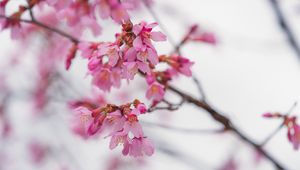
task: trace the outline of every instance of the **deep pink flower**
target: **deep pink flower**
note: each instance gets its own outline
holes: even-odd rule
[[[300,145],[300,127],[297,123],[297,118],[294,116],[290,117],[286,117],[285,120],[284,125],[285,123],[285,125],[288,129],[288,134],[287,132],[288,139],[292,144],[295,150],[298,150]]]
[[[300,145],[300,126],[296,124],[295,124],[290,128],[288,130],[288,138],[291,143],[292,143],[295,150],[298,150]]]
[[[141,103],[139,104],[138,105],[136,109],[138,109],[141,114],[143,114],[147,112],[147,108],[145,104]]]
[[[269,112],[267,112],[263,114],[263,117],[268,118],[278,118],[283,117],[283,115],[277,112],[273,113]]]
[[[163,98],[165,93],[164,86],[157,82],[155,82],[151,84],[148,88],[146,93],[146,97],[149,99],[153,98],[153,99],[157,101],[161,101]]]

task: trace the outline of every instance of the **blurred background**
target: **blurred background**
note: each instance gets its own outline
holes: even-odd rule
[[[16,41],[10,40],[10,31],[6,30],[0,33],[0,63],[1,75],[6,77],[0,81],[3,86],[7,86],[10,93],[9,99],[1,102],[7,102],[5,109],[5,119],[10,122],[11,132],[9,136],[0,140],[0,170],[104,170],[109,169],[111,165],[120,165],[119,169],[146,169],[157,170],[166,169],[187,170],[191,169],[216,170],[226,167],[230,170],[238,169],[243,170],[274,170],[273,164],[264,159],[257,161],[259,156],[254,150],[231,133],[220,134],[200,133],[189,133],[152,126],[149,122],[189,129],[216,129],[221,126],[212,119],[206,112],[188,104],[173,112],[163,111],[154,112],[143,116],[142,120],[149,123],[144,124],[143,128],[148,137],[153,140],[157,150],[153,156],[137,160],[121,156],[121,147],[112,151],[108,148],[109,140],[102,137],[97,137],[85,140],[73,134],[70,129],[70,124],[72,112],[67,108],[66,102],[93,95],[94,91],[90,84],[91,78],[87,75],[86,61],[80,57],[76,57],[70,70],[66,72],[63,67],[57,67],[61,79],[52,83],[50,89],[47,93],[50,99],[38,115],[35,110],[32,95],[37,77],[35,57],[37,49],[43,40],[33,40],[28,48],[23,47]],[[232,119],[233,123],[252,140],[259,143],[265,139],[281,122],[262,118],[262,114],[269,111],[287,112],[294,102],[300,102],[300,57],[290,44],[285,32],[281,28],[270,0],[186,0],[182,1],[164,0],[154,2],[152,8],[160,20],[169,38],[178,43],[191,25],[198,24],[202,28],[215,33],[218,43],[214,46],[197,43],[188,43],[182,49],[182,55],[195,62],[192,69],[195,76],[200,79],[207,96],[207,100],[215,107]],[[293,149],[286,136],[286,129],[282,129],[264,148],[286,167],[292,170],[300,170],[300,152]],[[138,78],[128,84],[123,82],[121,90],[114,90],[108,94],[108,100],[117,103],[133,100],[138,96],[143,102],[146,84]],[[300,0],[279,0],[279,5],[296,40],[300,42]],[[115,32],[119,31],[120,27],[111,21],[102,21],[103,31],[100,37],[93,37],[87,32],[86,39],[106,41],[113,40]],[[180,78],[173,81],[173,85],[194,96],[200,96],[196,86],[190,78]],[[146,8],[142,7],[139,11],[130,12],[134,22],[146,21],[151,22],[155,20]],[[173,48],[170,43],[165,42],[156,47],[160,54],[171,52]],[[297,106],[291,114],[299,116],[300,106]],[[178,101],[172,94],[166,94],[171,98]],[[40,156],[44,160],[36,160]],[[1,95],[6,96],[5,90]],[[11,5],[12,10],[16,7]]]

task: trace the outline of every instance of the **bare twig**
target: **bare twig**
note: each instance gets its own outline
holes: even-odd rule
[[[176,44],[174,40],[173,40],[171,35],[170,37],[170,34],[163,24],[162,23],[159,18],[148,3],[147,4],[146,0],[142,0],[142,1],[149,12],[157,23],[159,23],[159,27],[163,30],[164,34],[166,34],[168,38],[168,40],[172,46],[175,46]]]
[[[285,169],[286,170],[282,165],[269,154],[259,145],[257,144],[247,137],[238,129],[233,125],[232,124],[231,120],[219,112],[210,105],[207,103],[197,99],[190,95],[185,93],[178,89],[172,86],[168,86],[167,89],[171,91],[185,99],[188,102],[198,107],[207,111],[212,118],[224,126],[224,129],[232,131],[235,134],[239,137],[245,142],[257,149],[263,155],[276,166],[277,169],[281,170]],[[40,22],[36,21],[29,20],[23,19],[19,19],[20,22],[23,22],[36,25],[45,29],[56,33],[71,40],[73,42],[78,44],[79,40],[72,36],[58,29],[54,28],[52,28]],[[148,8],[154,18],[158,19],[158,18],[155,14],[151,9],[152,8]],[[0,18],[4,18],[10,20],[15,20],[15,19],[1,15],[0,14]]]
[[[185,98],[187,102],[188,102],[198,107],[207,111],[212,118],[224,126],[225,129],[232,132],[236,135],[246,143],[250,145],[259,151],[266,158],[275,165],[278,170],[288,170],[285,168],[276,160],[259,145],[254,142],[249,138],[242,133],[239,129],[232,124],[231,120],[219,112],[210,105],[207,103],[197,99],[188,94],[187,94],[176,88],[172,86],[168,86],[168,89],[173,92]]]
[[[67,38],[71,41],[75,43],[79,43],[80,41],[76,38],[71,35],[64,32],[60,30],[49,26],[36,20],[20,19],[18,19],[18,21],[31,24],[41,27],[47,30],[58,34],[62,36],[63,37]],[[2,15],[0,15],[0,18],[3,18],[9,20],[15,20],[17,19],[9,17]]]
[[[204,91],[201,83],[199,79],[195,76],[191,77],[193,78],[193,80],[195,83],[197,87],[199,92],[200,92],[201,96],[201,100],[205,102],[206,100],[206,95]]]
[[[232,131],[235,134],[241,139],[245,142],[252,146],[256,149],[261,152],[261,154],[275,165],[277,169],[282,170],[287,168],[283,168],[283,166],[269,154],[261,147],[246,136],[238,129],[232,124],[231,120],[219,112],[206,102],[197,99],[190,95],[185,93],[178,89],[172,86],[168,86],[167,89],[177,94],[183,98],[188,102],[198,107],[203,109],[209,113],[212,118],[224,126],[224,129]],[[146,6],[152,15],[154,19],[157,19],[157,22],[161,23],[159,19],[153,10],[147,5]],[[174,50],[180,50],[180,46],[179,48],[171,42],[174,48]]]
[[[177,110],[184,104],[185,100],[183,97],[181,101],[179,102],[181,103],[175,104],[171,103],[168,101],[164,99],[163,98],[162,102],[168,105],[166,106],[154,106],[149,108],[148,111],[148,112],[152,112],[158,110],[167,110],[172,111]]]
[[[290,45],[293,49],[294,50],[298,57],[299,60],[300,58],[300,48],[298,43],[296,39],[295,40],[295,36],[292,31],[292,30],[288,24],[288,22],[287,22],[279,3],[278,0],[270,0],[271,5],[274,12],[277,18],[278,23],[282,30],[286,35],[287,38]]]

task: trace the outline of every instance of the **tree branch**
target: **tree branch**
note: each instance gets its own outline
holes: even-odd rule
[[[36,20],[22,19],[18,19],[18,21],[26,23],[31,24],[38,26],[47,30],[58,34],[68,39],[74,43],[76,43],[76,44],[80,42],[79,40],[71,35],[60,30],[49,26]],[[0,15],[0,19],[3,18],[9,20],[15,20],[17,19],[9,17],[2,15]]]
[[[278,23],[282,30],[286,35],[287,38],[290,45],[293,49],[297,55],[298,57],[299,60],[300,58],[300,49],[299,45],[297,41],[294,37],[295,37],[292,31],[292,30],[288,24],[285,17],[284,16],[283,12],[280,7],[278,0],[270,0],[271,5],[274,12],[276,16],[277,20]]]
[[[238,129],[233,125],[230,119],[225,116],[224,116],[210,105],[207,103],[197,99],[191,96],[172,86],[168,86],[168,90],[172,91],[173,92],[186,99],[186,101],[206,111],[207,111],[212,118],[224,126],[225,129],[232,132],[245,142],[261,152],[261,154],[275,165],[278,170],[288,170],[285,168],[276,160],[259,145],[254,142],[245,135]]]

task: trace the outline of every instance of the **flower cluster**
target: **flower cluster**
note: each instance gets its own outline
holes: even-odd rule
[[[26,12],[28,13],[34,11],[36,6],[40,7],[39,10],[44,8],[44,6],[51,7],[52,10],[48,10],[52,15],[56,16],[56,18],[62,21],[66,21],[67,25],[72,29],[72,33],[75,37],[79,37],[85,29],[90,29],[96,37],[98,35],[101,33],[101,27],[96,17],[99,16],[103,19],[112,18],[116,23],[121,24],[129,20],[128,10],[132,10],[136,9],[140,6],[141,0],[27,0],[27,5],[21,4],[19,5],[19,9],[14,12],[11,16],[4,18],[5,14],[5,8],[11,0],[4,0],[0,2],[0,15],[2,16],[0,19],[0,28],[3,29],[10,28],[12,33],[11,34],[14,39],[21,37],[23,33],[22,26],[20,20],[24,13]],[[150,4],[149,0],[145,3]],[[34,18],[30,18],[34,20]]]
[[[128,23],[122,24],[123,28],[122,33],[116,35],[116,42],[111,42],[91,43],[85,42],[78,44],[78,49],[80,50],[83,57],[89,59],[88,68],[90,73],[93,77],[93,84],[95,85],[104,91],[110,91],[111,87],[119,87],[121,83],[121,79],[132,80],[137,73],[141,72],[145,74],[150,74],[151,70],[158,62],[158,57],[157,52],[152,43],[152,41],[163,41],[167,38],[160,32],[156,32],[152,29],[157,25],[156,23],[148,24],[144,22],[134,25],[130,22],[126,22]]]
[[[16,39],[23,36],[23,33],[21,29],[20,19],[23,14],[26,10],[27,8],[23,6],[20,6],[17,12],[13,13],[9,18],[11,19],[9,19],[1,17],[0,20],[0,29],[2,30],[10,28],[11,30],[11,37],[12,39]],[[7,0],[0,2],[0,15],[3,16],[5,15],[5,8],[9,1]]]
[[[294,149],[297,150],[299,149],[300,143],[300,127],[298,123],[297,122],[297,117],[295,116],[290,116],[284,115],[280,113],[276,112],[277,113],[266,113],[262,115],[266,118],[278,118],[283,119],[284,126],[286,127],[288,131],[287,132],[287,136],[290,143],[292,143]]]
[[[102,133],[106,133],[108,137],[111,137],[110,144],[110,149],[116,148],[119,144],[123,144],[123,149],[122,151],[123,155],[129,155],[135,157],[146,155],[150,156],[154,153],[154,148],[152,144],[145,136],[141,126],[139,122],[138,118],[141,114],[145,114],[147,111],[146,106],[138,100],[134,100],[133,102],[118,106],[111,104],[107,104],[101,107],[98,107],[91,103],[87,102],[80,102],[80,106],[76,101],[78,107],[75,110],[76,112],[74,124],[74,131],[84,137],[88,137],[97,134]]]

